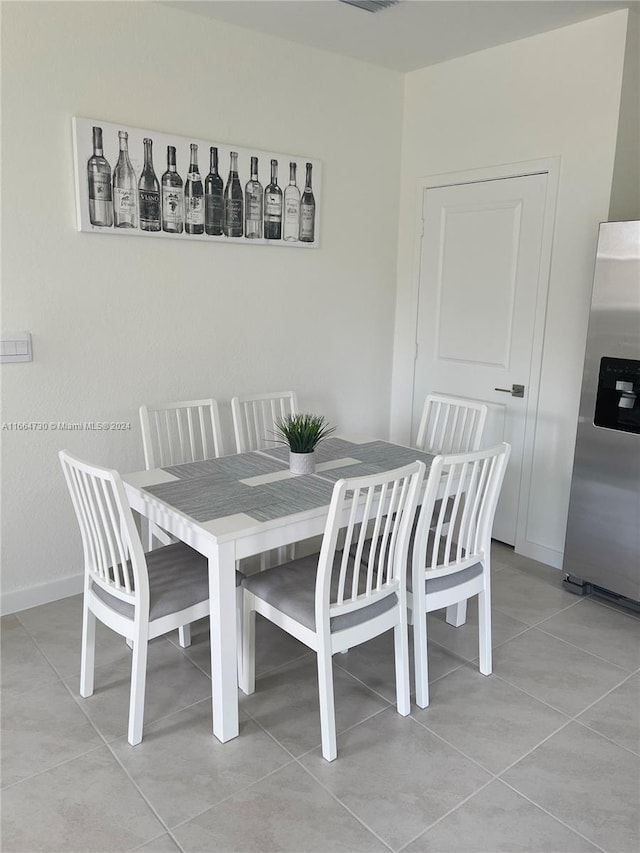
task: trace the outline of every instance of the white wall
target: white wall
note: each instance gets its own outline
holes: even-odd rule
[[[2,607],[6,612],[78,590],[81,546],[55,453],[63,446],[84,457],[128,471],[143,466],[137,409],[141,403],[216,395],[224,406],[235,393],[295,386],[306,408],[324,413],[344,430],[363,429],[387,435],[393,354],[392,432],[401,441],[408,437],[417,271],[412,267],[417,243],[417,187],[420,176],[559,155],[562,159],[535,458],[527,536],[535,555],[559,565],[563,543],[597,223],[607,218],[617,123],[626,15],[622,12],[405,75],[401,75],[150,3],[2,3],[2,329],[33,332],[34,363],[2,366],[2,421],[131,421],[132,429],[123,433],[2,431]],[[71,130],[73,115],[314,157],[323,161],[321,249],[308,251],[117,238],[75,231]],[[233,450],[228,412],[224,407],[227,449]]]
[[[3,3],[2,7],[2,213],[2,329],[33,332],[34,362],[2,366],[2,421],[130,421],[131,432],[3,432],[2,607],[10,611],[75,591],[81,567],[80,540],[55,453],[62,447],[90,460],[126,471],[144,467],[137,412],[140,403],[215,396],[225,405],[235,393],[296,388],[304,408],[325,414],[343,430],[362,429],[388,435],[395,296],[396,248],[403,76],[151,3]],[[321,159],[323,165],[321,249],[309,251],[159,240],[117,239],[110,235],[79,234],[75,229],[71,129],[73,115]],[[229,418],[225,406],[226,448],[233,451]]]
[[[410,425],[418,270],[415,261],[419,243],[418,216],[420,177],[560,156],[561,170],[556,216],[533,465],[524,552],[560,567],[564,540],[579,397],[598,223],[607,219],[615,149],[627,15],[626,10],[414,72],[406,75],[398,254],[398,292],[392,402],[392,438],[408,440]]]
[[[608,220],[612,221],[640,219],[640,5],[630,8],[626,43],[619,119],[610,208]]]

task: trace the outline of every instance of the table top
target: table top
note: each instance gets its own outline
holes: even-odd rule
[[[420,459],[429,469],[433,456],[408,447],[378,440],[331,437],[316,447],[316,473],[308,475],[292,475],[288,468],[288,448],[279,446],[273,448],[125,475],[123,479],[130,493],[132,489],[148,501],[156,498],[204,531],[222,538],[254,531],[258,528],[275,526],[292,517],[316,516],[325,512],[330,502],[334,484],[339,479],[368,475],[403,466]]]

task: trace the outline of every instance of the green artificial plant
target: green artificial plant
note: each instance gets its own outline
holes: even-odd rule
[[[275,421],[275,434],[277,442],[288,446],[293,453],[309,454],[313,452],[318,443],[325,439],[336,430],[336,426],[329,426],[324,416],[309,414],[289,414]]]

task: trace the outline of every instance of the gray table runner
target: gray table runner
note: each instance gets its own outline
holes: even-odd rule
[[[288,464],[288,455],[283,463],[257,452],[245,453],[163,468],[163,470],[181,479],[206,477],[239,480],[283,470]]]
[[[344,458],[358,459],[358,463],[318,472],[314,475],[299,476],[256,485],[248,485],[240,480],[287,470],[288,448],[274,448],[263,453],[249,453],[164,468],[178,480],[146,487],[147,491],[198,521],[203,522],[243,512],[258,521],[267,521],[327,505],[330,501],[334,483],[339,479],[377,473],[406,465],[420,458],[429,468],[433,456],[418,451],[380,441],[357,444],[336,438],[331,438],[321,444],[316,451],[316,463],[337,461]]]

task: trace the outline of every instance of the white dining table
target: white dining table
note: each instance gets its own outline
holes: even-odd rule
[[[222,743],[235,738],[239,733],[238,708],[236,597],[235,575],[236,561],[324,533],[334,483],[340,479],[391,470],[420,459],[429,467],[434,457],[411,448],[365,437],[330,437],[316,448],[316,473],[309,475],[292,475],[288,469],[288,448],[279,447],[128,474],[123,479],[131,508],[202,554],[208,561],[210,604],[210,632],[213,733]]]

